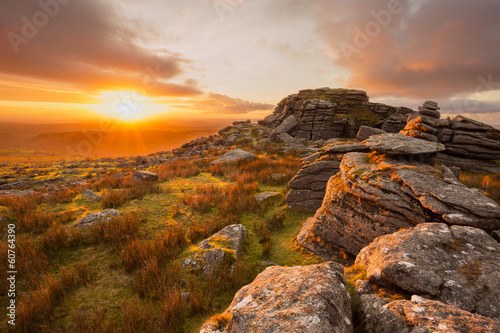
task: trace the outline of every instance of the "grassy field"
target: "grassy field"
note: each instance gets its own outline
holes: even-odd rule
[[[160,182],[133,183],[127,174],[115,177],[112,172],[104,177],[92,179],[88,187],[104,197],[102,201],[90,201],[80,195],[82,188],[64,191],[50,199],[35,197],[11,200],[2,199],[0,214],[16,223],[17,306],[16,331],[24,332],[196,332],[206,319],[225,310],[238,289],[252,281],[256,275],[270,265],[303,265],[321,262],[318,258],[300,250],[293,242],[304,220],[314,213],[287,209],[284,200],[289,179],[297,172],[301,164],[297,157],[270,154],[259,156],[259,160],[221,166],[209,166],[210,159],[195,162],[184,160],[169,163],[152,170],[160,176]],[[185,272],[180,264],[197,243],[228,225],[238,223],[245,225],[249,232],[244,244],[242,257],[237,263],[232,276],[223,270],[210,279],[201,274]],[[110,221],[93,226],[83,231],[72,226],[75,221],[89,213],[112,207],[118,209],[123,215]],[[4,308],[8,306],[6,275],[7,267],[1,267],[1,290],[0,305]],[[7,222],[2,222],[1,256],[8,257]],[[258,192],[276,191],[281,195],[258,204],[254,197]],[[3,317],[0,330],[8,331],[7,317]],[[280,179],[272,176],[277,173],[281,174]]]

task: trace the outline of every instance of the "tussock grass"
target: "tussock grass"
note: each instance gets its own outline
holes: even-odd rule
[[[159,181],[165,181],[170,180],[177,177],[186,178],[192,177],[198,175],[201,171],[201,169],[191,161],[184,159],[180,159],[164,164],[154,170],[154,171],[159,177]]]
[[[123,205],[132,200],[137,199],[142,200],[146,194],[154,194],[163,193],[162,188],[157,183],[149,181],[135,181],[130,183],[126,189],[122,190],[113,190],[105,191],[103,195],[102,204],[103,208],[117,208]]]
[[[244,161],[233,163],[221,163],[213,165],[210,169],[211,175],[224,176],[232,181],[238,181],[238,180],[246,182],[252,181],[256,181],[260,184],[269,185],[286,185],[290,180],[300,169],[302,164],[299,158],[287,154],[284,158],[279,158],[275,155],[265,155],[267,156],[251,161]]]
[[[461,182],[470,188],[477,188],[482,190],[486,196],[496,201],[500,206],[500,173],[496,174],[487,175],[468,173],[470,172],[461,172],[460,178],[460,182]]]
[[[83,284],[88,282],[89,276],[87,268],[83,269],[81,265],[78,270],[73,266],[70,268],[60,267],[59,279],[52,276],[46,276],[43,282],[39,283],[38,287],[29,294],[22,297],[17,308],[17,313],[16,330],[20,332],[26,332],[37,331],[45,322],[49,320],[55,307],[61,303],[65,295]]]

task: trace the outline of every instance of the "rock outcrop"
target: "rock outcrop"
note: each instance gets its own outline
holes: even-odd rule
[[[340,172],[328,181],[327,190],[321,207],[314,216],[306,221],[297,239],[302,246],[328,259],[332,257],[334,249],[340,249],[354,255],[377,237],[394,232],[402,228],[409,228],[421,223],[437,221],[455,225],[466,225],[492,231],[500,228],[500,206],[492,200],[483,195],[479,190],[471,189],[460,183],[450,169],[439,163],[433,163],[426,154],[392,156],[373,153],[352,153],[345,154],[340,165]],[[399,144],[407,147],[398,148],[409,152],[416,142],[422,142],[424,147],[428,142],[414,138],[407,138]],[[375,141],[383,141],[384,135],[378,135]],[[384,134],[394,140],[391,134]],[[414,143],[408,144],[408,139]]]
[[[309,332],[314,333],[325,332],[348,333],[353,331],[350,296],[348,292],[342,266],[330,262],[325,264],[308,266],[286,267],[275,266],[268,268],[263,272],[250,284],[239,290],[225,313],[231,318],[226,327],[215,327],[216,323],[206,323],[202,328],[201,332],[260,332],[264,333],[285,332]]]
[[[425,223],[410,229],[401,231],[375,239],[371,244],[361,250],[356,259],[355,264],[365,266],[368,280],[375,285],[403,291],[410,294],[416,294],[454,306],[466,311],[495,319],[500,321],[500,308],[498,301],[500,294],[500,245],[484,231],[476,228],[461,226],[448,226],[442,223]]]
[[[220,231],[196,245],[195,249],[191,253],[188,258],[184,259],[182,264],[184,269],[192,271],[202,270],[205,275],[210,278],[214,276],[218,269],[225,268],[231,269],[232,265],[240,258],[244,239],[247,237],[247,230],[242,224],[234,224],[226,227]],[[229,271],[227,274],[231,274]]]
[[[366,151],[369,149],[363,144],[348,142],[343,143],[334,143],[326,146],[320,151],[306,159],[312,163],[306,163],[298,173],[289,183],[290,191],[287,195],[286,202],[289,208],[298,208],[308,210],[316,210],[321,206],[326,190],[326,186],[330,178],[340,171],[340,161],[345,153],[355,151]]]
[[[271,136],[272,140],[279,134],[286,133],[295,138],[301,138],[309,141],[324,140],[341,137],[354,138],[361,126],[372,126],[383,121],[390,116],[397,113],[398,108],[378,103],[370,103],[366,92],[358,90],[321,88],[313,90],[302,90],[297,93],[288,96],[278,103],[273,115],[259,123],[278,126]]]
[[[96,223],[105,222],[110,220],[114,217],[117,217],[122,215],[118,210],[112,209],[106,209],[104,210],[99,212],[91,213],[88,214],[74,223],[73,227],[77,227],[82,228],[90,226]]]

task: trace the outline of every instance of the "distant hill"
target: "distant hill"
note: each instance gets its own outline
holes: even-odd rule
[[[98,156],[107,156],[111,157],[133,155],[143,155],[159,151],[170,150],[181,145],[183,143],[197,137],[213,134],[215,130],[209,129],[204,130],[189,130],[177,132],[171,131],[114,131],[110,132],[86,131],[51,133],[40,134],[28,139],[19,142],[13,145],[14,148],[23,148],[41,150],[50,150],[76,152],[81,155]]]
[[[107,156],[111,157],[135,155],[144,155],[159,151],[170,150],[200,136],[206,136],[216,133],[220,126],[196,124],[189,126],[179,126],[164,124],[156,124],[156,126],[144,126],[139,129],[128,128],[111,131],[97,131],[99,127],[94,124],[28,124],[0,123],[0,149],[14,148],[19,149],[46,150],[76,153],[87,156]]]

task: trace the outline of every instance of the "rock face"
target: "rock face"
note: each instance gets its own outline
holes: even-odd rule
[[[357,90],[321,88],[313,90],[302,90],[298,93],[290,95],[279,102],[274,112],[274,117],[260,123],[273,124],[280,124],[271,137],[273,140],[278,134],[287,133],[296,138],[302,138],[308,140],[326,140],[339,137],[349,137],[353,139],[361,126],[372,126],[395,114],[398,108],[376,103],[370,103],[366,92]]]
[[[74,223],[73,227],[77,227],[81,228],[90,226],[94,224],[111,220],[114,217],[121,216],[120,212],[114,209],[106,209],[104,210],[99,212],[91,213],[87,214],[86,216],[79,220]]]
[[[189,257],[184,260],[182,264],[184,269],[191,270],[202,270],[207,277],[213,277],[217,270],[223,266],[228,268],[241,257],[243,241],[247,236],[247,229],[241,224],[227,226],[217,233],[199,243]]]
[[[299,208],[307,210],[316,210],[321,206],[326,190],[327,183],[330,178],[340,171],[339,167],[341,158],[346,152],[355,151],[366,151],[369,149],[363,144],[348,142],[346,143],[336,143],[325,146],[322,150],[315,154],[309,159],[312,163],[304,165],[298,173],[289,183],[290,191],[286,198],[286,202],[289,208]]]
[[[427,141],[414,138],[400,134],[381,134],[373,136],[366,140],[366,146],[377,153],[391,155],[407,155],[430,154],[446,150],[445,146],[439,143],[432,143]]]
[[[495,319],[500,321],[500,307],[498,303],[500,295],[500,245],[484,231],[476,228],[461,226],[448,226],[442,223],[424,223],[413,228],[377,238],[369,245],[361,250],[356,259],[356,264],[364,266],[367,272],[367,278],[375,285],[399,289],[411,294],[427,295],[426,297],[454,306],[466,311]]]
[[[347,288],[342,266],[331,262],[319,265],[288,267],[271,266],[263,272],[250,284],[239,290],[226,312],[232,316],[226,328],[216,330],[213,323],[207,323],[202,327],[202,332],[253,332],[271,333],[278,332],[309,332],[313,333],[326,332],[344,333],[353,332],[350,297]]]
[[[459,332],[482,333],[496,333],[500,332],[500,326],[499,322],[489,318],[462,310],[452,305],[447,305],[438,301],[429,300],[416,295],[412,296],[410,301],[406,300],[394,301],[390,302],[374,295],[361,295],[358,299],[358,303],[361,310],[360,315],[364,332],[377,333],[426,333],[430,332],[443,333]]]
[[[371,127],[367,126],[361,126],[356,136],[357,139],[361,141],[365,140],[372,136],[373,135],[375,135],[387,133],[387,132],[381,129]]]
[[[362,153],[349,153],[344,156],[340,165],[340,172],[328,181],[327,189],[322,206],[313,217],[306,221],[297,239],[302,246],[328,259],[332,257],[332,252],[336,248],[355,255],[377,237],[422,223],[436,221],[451,224],[472,226],[492,231],[500,228],[500,206],[477,190],[471,189],[460,183],[448,168],[438,163],[434,168],[423,155],[398,156],[378,155]]]
[[[251,160],[256,159],[256,155],[247,151],[238,148],[230,151],[221,156],[220,158],[210,163],[212,165],[220,163],[227,163],[240,161],[245,160]]]

